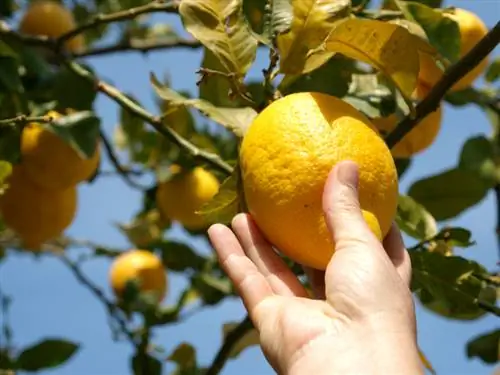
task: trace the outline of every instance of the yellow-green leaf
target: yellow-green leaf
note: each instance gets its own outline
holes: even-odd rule
[[[244,335],[240,337],[236,344],[232,346],[229,356],[231,358],[236,358],[240,354],[246,349],[252,346],[259,345],[260,341],[259,335],[258,331],[254,328],[250,329]],[[237,323],[225,323],[223,326],[223,336],[225,340],[228,335],[240,324]]]
[[[250,28],[244,16],[242,6],[242,0],[227,0],[223,1],[215,0],[182,0],[179,9],[183,24],[187,31],[191,34],[216,55],[226,70],[244,76],[255,58],[258,42],[252,33]]]
[[[311,58],[316,53],[330,52],[335,53],[341,53],[353,59],[361,61],[371,65],[381,72],[397,86],[409,105],[411,96],[416,86],[419,69],[419,52],[436,56],[437,52],[432,46],[417,36],[409,32],[405,27],[392,23],[376,20],[351,18],[337,22],[323,44],[315,50],[310,53]]]
[[[293,18],[290,30],[282,34],[278,35],[276,40],[280,58],[280,72],[288,74],[298,74],[308,72],[320,66],[327,61],[334,54],[328,52],[315,55],[309,58],[307,56],[310,49],[318,47],[327,37],[335,22],[347,16],[350,11],[350,0],[292,0],[293,12]]]
[[[3,160],[0,160],[0,195],[3,194],[4,190],[6,186],[5,180],[9,177],[12,171],[12,167],[11,163],[8,162]]]
[[[231,89],[231,83],[228,78],[221,75],[212,74],[208,76],[199,83],[199,98],[208,101],[216,106],[233,107],[238,104],[238,100],[233,100],[228,97]],[[210,49],[205,48],[202,62],[201,69],[208,69],[225,73],[229,73],[214,53],[209,50]]]
[[[178,345],[168,358],[168,360],[176,363],[180,368],[185,369],[196,367],[196,351],[194,347],[188,343],[184,342]]]
[[[253,108],[249,107],[234,108],[220,107],[216,107],[206,100],[198,99],[189,99],[175,91],[163,85],[152,74],[151,79],[153,87],[160,98],[168,102],[170,106],[183,105],[193,107],[212,120],[230,130],[235,134],[239,136],[243,135],[253,120],[257,113]]]
[[[401,230],[412,237],[422,240],[430,238],[437,234],[437,225],[435,220],[433,217],[425,208],[410,197],[405,195],[400,195],[398,201],[398,205],[396,221]]]

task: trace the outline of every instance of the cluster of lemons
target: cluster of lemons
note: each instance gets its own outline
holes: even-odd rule
[[[42,244],[60,235],[73,221],[77,208],[77,185],[91,177],[97,168],[100,157],[99,144],[97,143],[93,156],[87,159],[80,157],[76,151],[64,140],[41,123],[29,123],[23,129],[21,137],[21,160],[19,164],[14,165],[12,173],[6,181],[8,186],[4,194],[0,196],[0,212],[5,224],[15,232],[21,240],[24,248],[36,251],[40,249]],[[47,115],[54,119],[61,117],[58,112],[50,111]]]

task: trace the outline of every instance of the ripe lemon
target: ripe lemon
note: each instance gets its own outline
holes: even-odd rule
[[[167,276],[161,260],[153,253],[144,250],[132,249],[116,257],[113,262],[109,272],[109,279],[113,290],[117,297],[122,297],[128,282],[137,281],[140,291],[145,292],[154,292],[160,303],[165,296],[167,287]]]
[[[426,149],[433,144],[441,128],[442,116],[442,104],[440,104],[436,111],[433,111],[424,118],[391,149],[392,155],[396,158],[408,158]],[[383,136],[394,130],[399,121],[395,113],[386,117],[376,118],[372,119],[372,122]],[[424,87],[417,87],[415,94],[418,97],[424,97]]]
[[[98,165],[100,158],[100,148],[98,143],[94,155],[89,159],[83,159],[77,153],[68,143],[56,134],[36,123],[30,123],[23,130],[21,144],[21,150],[22,162],[28,175],[35,183],[44,188],[51,189],[64,189],[77,184],[91,177]],[[56,118],[60,116],[57,112],[49,112],[49,115]]]
[[[56,38],[68,32],[76,27],[76,23],[72,13],[61,4],[59,2],[47,0],[38,0],[31,3],[27,9],[20,22],[19,30],[23,33],[30,35],[35,35],[46,36]],[[65,44],[66,48],[73,52],[77,52],[83,49],[84,43],[83,35],[80,34],[68,40]]]
[[[248,209],[264,234],[283,254],[304,265],[319,269],[325,269],[334,251],[334,245],[326,225],[322,208],[322,197],[325,181],[333,166],[343,160],[352,160],[359,165],[359,196],[365,219],[373,232],[381,240],[388,232],[396,212],[398,193],[398,179],[395,165],[389,150],[375,128],[366,117],[352,106],[338,98],[324,94],[303,92],[289,95],[273,102],[256,117],[245,135],[240,148],[240,161],[244,191]]]
[[[218,192],[220,184],[216,177],[210,172],[200,167],[195,167],[194,169],[187,171],[178,170],[172,178],[159,184],[156,195],[157,205],[161,214],[164,218],[178,221],[189,230],[196,230],[204,228],[207,224],[202,216],[196,212]]]
[[[459,8],[443,14],[458,23],[461,38],[460,45],[460,57],[462,57],[470,51],[487,33],[488,29],[482,20],[475,14],[467,10]],[[434,86],[441,77],[443,73],[436,65],[432,58],[427,55],[421,55],[420,64],[419,80],[420,84],[430,87]],[[479,64],[458,81],[450,88],[449,92],[459,91],[468,87],[479,77],[486,68],[488,64],[488,57],[485,57]]]
[[[75,187],[62,190],[49,190],[41,188],[33,183],[28,177],[23,166],[19,164],[14,166],[12,173],[7,180],[9,186],[4,194],[0,196],[0,211],[6,225],[18,234],[25,248],[31,250],[39,250],[42,244],[60,235],[72,222],[76,213],[77,205],[77,191]]]

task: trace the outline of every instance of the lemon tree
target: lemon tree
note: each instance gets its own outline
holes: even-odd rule
[[[220,374],[227,362],[236,360],[245,349],[258,344],[258,335],[248,318],[223,323],[211,361],[202,360],[194,344],[187,342],[163,343],[155,334],[168,331],[181,322],[189,326],[189,314],[201,314],[238,295],[212,253],[201,250],[208,243],[206,229],[213,223],[230,223],[236,213],[248,211],[298,277],[303,275],[302,265],[323,269],[334,252],[321,212],[321,193],[329,170],[342,159],[352,159],[360,165],[360,200],[366,222],[381,241],[395,220],[401,229],[412,260],[413,276],[411,287],[415,299],[427,314],[463,323],[500,317],[498,301],[500,274],[496,262],[480,264],[473,255],[474,247],[482,246],[478,234],[458,224],[461,215],[476,210],[490,195],[500,208],[500,61],[493,51],[500,39],[500,25],[488,24],[462,2],[431,0],[226,0],[118,0],[114,1],[6,0],[0,2],[0,267],[8,267],[11,258],[19,254],[37,259],[54,258],[70,270],[64,277],[72,277],[104,306],[102,320],[110,323],[109,337],[130,344],[130,358],[123,357],[132,374]],[[109,225],[127,244],[119,249],[92,238],[75,238],[71,229],[86,204],[79,193],[82,188],[99,196],[110,175],[141,198],[133,214]],[[70,360],[89,350],[83,341],[52,335],[30,344],[16,342],[16,325],[3,318],[0,336],[0,373],[34,372],[72,365]],[[149,82],[151,95],[138,95],[135,87],[108,77],[109,67],[98,58],[117,57],[155,53],[168,59],[172,50],[189,49],[199,57],[199,69],[189,79],[174,71],[148,72],[147,60],[136,60],[129,73]],[[446,170],[409,181],[407,171],[432,149],[439,137],[456,137],[454,129],[468,124],[445,122],[447,110],[459,113],[467,107],[482,112],[485,125],[456,150],[447,150]],[[500,333],[497,322],[489,331],[477,332],[464,344],[466,356],[489,366],[499,363]],[[107,280],[92,280],[83,266],[89,259],[106,267]],[[432,360],[436,355],[420,344],[420,358],[430,373],[441,372]],[[6,297],[0,284],[2,315],[8,316],[10,304],[28,295]],[[117,116],[115,124],[104,124],[103,104]],[[182,280],[180,293],[171,294],[171,281]],[[181,82],[197,81],[188,91]],[[103,215],[102,207],[95,206],[95,216]]]

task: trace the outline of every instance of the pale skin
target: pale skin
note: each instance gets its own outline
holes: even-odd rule
[[[260,335],[261,347],[268,361],[278,374],[296,375],[311,374],[318,375],[343,374],[424,374],[417,350],[415,314],[409,286],[411,275],[411,265],[398,228],[394,223],[382,245],[374,236],[363,219],[357,194],[358,170],[355,163],[346,161],[337,164],[328,177],[323,193],[323,208],[326,221],[335,244],[335,252],[325,272],[305,268],[316,297],[312,299],[297,278],[276,253],[248,214],[240,214],[235,217],[230,228],[220,224],[210,226],[208,233],[223,268],[235,285],[248,313]]]

